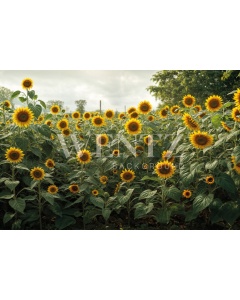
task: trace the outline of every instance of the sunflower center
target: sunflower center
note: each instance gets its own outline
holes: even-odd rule
[[[123,178],[126,180],[128,180],[132,179],[133,175],[129,172],[127,172],[123,174]]]
[[[54,113],[58,112],[58,108],[57,107],[53,107],[52,110],[52,112],[56,112]]]
[[[25,80],[23,84],[25,86],[23,87],[29,88],[31,85],[31,81],[29,80]]]
[[[20,158],[20,154],[17,152],[14,151],[10,153],[9,156],[12,160],[18,160]]]
[[[106,138],[104,137],[100,137],[99,142],[101,145],[105,144],[106,142]]]
[[[94,122],[96,122],[94,123],[98,125],[102,124],[102,119],[100,118],[96,118]]]
[[[42,176],[42,172],[38,170],[35,170],[33,174],[35,178],[41,178]]]
[[[61,123],[60,121],[60,127],[63,128],[67,127],[67,126],[66,122],[62,121]]]
[[[191,105],[193,102],[192,98],[186,98],[185,101],[186,104]]]
[[[81,161],[87,161],[89,158],[88,154],[84,153],[80,154],[80,157]]]
[[[78,118],[80,116],[76,113],[75,112],[73,116],[75,117],[73,118]]]
[[[141,105],[140,109],[143,111],[148,111],[149,110],[149,106],[146,104],[142,104],[144,105]]]
[[[240,168],[240,162],[235,165],[239,168]]]
[[[162,165],[159,169],[160,173],[163,174],[169,174],[171,170],[170,169],[168,165]]]
[[[134,112],[131,114],[132,119],[133,118],[134,118],[138,117],[138,113]]]
[[[55,187],[51,187],[50,190],[53,194],[54,193],[56,192],[56,188]]]
[[[19,112],[17,116],[17,119],[21,122],[25,122],[29,120],[29,114],[26,112]]]
[[[209,102],[209,106],[212,108],[216,108],[219,107],[220,103],[218,99],[213,99]]]
[[[113,116],[112,112],[107,112],[106,115],[107,117],[111,118]]]
[[[211,178],[208,178],[208,182],[211,182],[209,183],[213,182],[213,178],[209,177]]]
[[[193,119],[189,118],[188,117],[187,121],[189,124],[191,126],[195,128],[197,128],[198,127],[196,123]]]
[[[167,115],[167,110],[162,110],[162,115],[165,116]]]
[[[78,186],[72,186],[72,190],[74,191],[78,191]]]
[[[132,108],[133,109],[131,109],[127,112],[130,114],[136,110]]]
[[[134,122],[133,122],[129,124],[129,129],[132,131],[136,131],[140,128],[139,127],[138,123]]]
[[[206,145],[208,141],[207,137],[206,137],[202,135],[198,135],[197,137],[196,135],[196,143],[199,145]]]
[[[54,166],[52,162],[48,162],[47,165],[50,169],[51,168]]]

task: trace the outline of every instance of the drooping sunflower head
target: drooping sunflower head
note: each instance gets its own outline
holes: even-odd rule
[[[58,187],[55,185],[50,185],[47,190],[48,192],[48,193],[52,194],[56,194],[58,191]]]
[[[149,117],[148,115],[148,119],[150,122],[154,121],[155,117],[154,119],[154,116],[150,115]]]
[[[92,193],[95,197],[96,196],[99,194],[98,190],[94,189],[93,191],[92,189]]]
[[[140,145],[138,145],[135,147],[136,151],[136,156],[139,156],[144,152],[144,148]]]
[[[32,111],[27,107],[20,107],[16,109],[13,114],[13,121],[17,126],[22,127],[28,127],[30,125],[34,118]]]
[[[173,162],[174,160],[174,156],[172,156],[172,151],[168,150],[164,151],[162,153],[162,158],[164,161],[168,160],[166,161]]]
[[[147,145],[151,145],[153,143],[153,139],[152,135],[147,135],[149,136],[145,136],[144,139],[144,143]]]
[[[27,78],[23,79],[21,84],[23,89],[30,90],[33,86],[33,80],[30,78]]]
[[[133,170],[129,169],[127,169],[129,170],[125,169],[121,172],[120,176],[122,180],[122,181],[127,182],[132,182],[136,176],[135,177],[135,172]]]
[[[71,130],[68,128],[66,128],[61,131],[63,135],[67,137],[71,134]]]
[[[44,120],[44,116],[42,115],[41,114],[38,118],[38,120],[40,123]]]
[[[9,100],[5,100],[4,102],[3,100],[3,108],[11,108],[11,106],[12,106],[10,101]]]
[[[201,111],[202,109],[201,105],[195,105],[194,108],[195,112],[197,113]]]
[[[90,162],[91,160],[91,153],[87,150],[86,149],[78,151],[77,156],[76,155],[78,162],[80,162],[82,164],[86,164]]]
[[[236,107],[232,109],[232,114],[231,115],[233,119],[237,122],[240,122],[240,106]]]
[[[179,105],[175,105],[171,107],[170,110],[170,111],[172,115],[176,115],[180,114],[180,106]]]
[[[161,118],[167,118],[168,113],[168,109],[164,108],[162,108],[159,112],[160,119]]]
[[[24,155],[25,155],[21,149],[13,147],[8,148],[5,154],[5,158],[10,162],[13,163],[20,163],[23,159]]]
[[[88,120],[92,117],[91,116],[90,112],[85,112],[83,115],[84,120]]]
[[[101,134],[97,135],[96,139],[96,143],[100,146],[106,146],[108,144],[109,140],[108,136],[105,134]]]
[[[45,165],[49,168],[54,168],[55,167],[55,163],[53,159],[47,159],[45,163]]]
[[[205,103],[206,109],[209,111],[213,112],[217,111],[221,108],[223,104],[222,102],[222,98],[220,96],[216,95],[211,95],[213,96],[208,97]]]
[[[155,169],[154,169],[156,173],[159,177],[164,179],[172,177],[174,175],[176,168],[172,163],[166,160],[162,162],[158,162],[155,167]]]
[[[78,193],[80,190],[79,186],[77,185],[79,184],[71,184],[69,187],[70,192],[74,194]]]
[[[182,196],[186,198],[190,198],[192,196],[192,192],[189,190],[184,190],[182,194]]]
[[[57,128],[60,130],[62,130],[68,128],[69,124],[68,120],[65,118],[60,120],[59,120],[57,124]]]
[[[120,189],[121,185],[120,181],[119,183],[116,184],[114,192],[114,195],[118,193]]]
[[[132,118],[138,118],[139,116],[138,112],[136,111],[133,112],[129,115],[131,119]]]
[[[127,112],[129,115],[133,112],[138,110],[134,107],[129,107],[131,108],[128,108]]]
[[[128,120],[125,124],[125,128],[129,135],[130,134],[137,134],[141,133],[142,127],[142,126],[141,122],[137,119],[132,119]]]
[[[233,100],[235,100],[235,104],[237,107],[240,106],[240,90],[239,87],[235,93],[234,92]]]
[[[112,153],[114,157],[115,156],[119,156],[120,151],[118,149],[114,149]]]
[[[92,119],[92,124],[96,127],[100,127],[105,125],[104,118],[100,116],[94,116]]]
[[[45,123],[47,125],[50,127],[53,127],[52,122],[51,120],[46,120]]]
[[[198,131],[200,129],[199,124],[189,115],[191,114],[185,113],[182,119],[183,120],[186,127],[191,130]]]
[[[190,135],[190,141],[195,148],[201,149],[205,149],[207,147],[211,146],[213,143],[213,136],[208,134],[207,132],[203,132],[197,131],[199,132],[195,132]]]
[[[211,176],[207,176],[205,179],[205,182],[210,185],[214,183],[214,178],[211,174]]]
[[[79,119],[80,117],[80,112],[76,111],[72,113],[72,118],[75,119]]]
[[[221,124],[224,129],[229,132],[230,131],[233,129],[229,127],[225,122],[221,121]]]
[[[113,118],[115,114],[113,110],[109,109],[105,111],[105,114],[104,114],[107,119],[112,119]]]
[[[143,114],[147,114],[152,110],[152,106],[150,102],[146,100],[142,101],[141,101],[138,106],[138,109],[139,113]]]
[[[240,162],[238,162],[236,161],[236,157],[234,156],[232,156],[231,159],[234,166],[233,167],[234,170],[239,174],[240,174]]]
[[[45,171],[40,167],[33,167],[35,168],[31,169],[30,174],[31,177],[35,180],[42,180],[45,176]]]
[[[57,115],[60,111],[61,110],[59,106],[60,105],[52,105],[50,109],[50,111],[53,115]]]
[[[196,100],[195,97],[191,96],[193,95],[187,94],[189,95],[184,96],[182,101],[184,106],[187,107],[191,107],[195,104]]]
[[[77,131],[81,131],[81,124],[80,123],[76,123],[75,128]]]
[[[108,180],[108,177],[104,175],[100,177],[100,181],[102,184],[106,184]]]

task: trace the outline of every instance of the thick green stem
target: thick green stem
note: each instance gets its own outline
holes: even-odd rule
[[[41,184],[39,180],[38,187],[38,201],[39,217],[39,222],[40,230],[42,230],[42,210],[41,195]]]

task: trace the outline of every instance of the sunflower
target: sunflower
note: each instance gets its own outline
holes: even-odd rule
[[[60,112],[60,108],[59,105],[53,105],[52,107],[51,105],[50,112],[55,115],[59,113]]]
[[[112,153],[114,157],[115,156],[119,156],[120,151],[118,149],[114,149]]]
[[[170,110],[171,114],[174,115],[180,114],[180,106],[176,105],[175,105],[171,107]]]
[[[8,161],[12,163],[20,163],[23,159],[24,155],[25,155],[21,149],[13,147],[11,147],[6,151],[5,156]]]
[[[120,189],[121,185],[121,183],[117,183],[114,191],[114,195],[117,194]]]
[[[130,182],[133,181],[136,176],[135,177],[135,172],[129,169],[128,170],[126,169],[122,171],[120,175],[120,176],[122,180],[122,181],[126,182]]]
[[[139,115],[137,111],[135,111],[130,114],[130,118],[138,118]]]
[[[145,136],[144,139],[144,143],[147,145],[151,145],[153,143],[153,139],[151,135],[147,135],[149,136]]]
[[[11,106],[11,102],[9,100],[5,100],[4,102],[3,100],[3,107],[6,108],[10,108]]]
[[[184,106],[187,107],[191,107],[195,104],[196,100],[195,97],[191,96],[193,95],[187,94],[189,95],[184,96],[182,101]]]
[[[108,119],[112,119],[113,118],[115,114],[114,111],[109,109],[110,110],[106,110],[104,116]]]
[[[53,127],[52,122],[51,120],[46,120],[45,123],[47,125],[50,127]]]
[[[79,119],[80,117],[80,112],[76,111],[72,113],[72,118],[75,119]]]
[[[56,194],[58,191],[58,187],[55,185],[50,185],[47,190],[48,192],[48,193],[52,194]]]
[[[115,167],[112,171],[114,175],[118,174],[118,171]]]
[[[163,151],[162,155],[162,159],[165,161],[166,160],[170,162],[173,162],[174,160],[174,156],[172,156],[172,151],[168,150],[167,151]]]
[[[144,151],[144,148],[140,145],[138,145],[135,147],[136,151],[136,156],[137,156],[141,155]]]
[[[83,115],[84,120],[89,120],[91,118],[91,114],[89,112],[85,112]]]
[[[125,113],[121,113],[118,115],[118,119],[122,119],[126,118]]]
[[[235,100],[235,104],[237,107],[240,106],[240,90],[239,87],[235,93],[234,92],[233,100]]]
[[[192,192],[189,190],[184,190],[182,194],[182,196],[186,198],[190,198],[192,196]]]
[[[230,128],[225,122],[221,121],[221,124],[224,129],[229,132],[229,130],[230,132],[232,128]]]
[[[69,124],[68,120],[65,118],[66,119],[62,119],[58,121],[57,126],[58,129],[61,130],[68,128]]]
[[[149,117],[148,115],[148,119],[150,122],[154,121],[155,117],[154,119],[154,116],[150,115]]]
[[[44,178],[45,174],[44,170],[40,167],[34,167],[32,170],[31,168],[30,175],[34,180],[42,180]]]
[[[92,193],[95,197],[96,196],[99,194],[98,190],[94,189],[93,191],[92,189]]]
[[[130,107],[129,109],[128,107],[127,113],[130,114],[135,111],[138,110],[134,107]]]
[[[240,122],[240,106],[233,108],[232,111],[232,117],[235,121]]]
[[[206,132],[202,132],[198,131],[199,132],[195,132],[190,135],[190,141],[194,147],[199,149],[203,149],[212,145],[213,143],[213,137]]]
[[[152,110],[152,106],[150,102],[146,100],[142,101],[141,101],[138,106],[138,111],[143,114],[147,114]]]
[[[161,178],[165,178],[164,179],[172,177],[175,171],[176,167],[170,162],[166,160],[162,162],[158,162],[155,167],[155,171],[157,175]]]
[[[29,90],[30,89],[33,87],[33,80],[29,78],[25,78],[25,80],[24,78],[21,84],[23,89]]]
[[[214,183],[214,177],[212,176],[208,176],[205,178],[205,182],[210,185]]]
[[[77,131],[81,131],[81,124],[80,123],[76,123],[75,128]]]
[[[29,108],[25,107],[20,107],[15,110],[13,114],[13,121],[17,126],[22,127],[28,127],[31,123],[34,117],[32,112]]]
[[[235,156],[232,156],[232,161],[234,165],[233,169],[239,174],[240,174],[240,162],[237,163],[236,160]]]
[[[202,109],[201,105],[195,105],[194,108],[195,112],[197,113],[201,111]]]
[[[100,116],[94,116],[92,119],[92,124],[97,127],[100,127],[105,125],[104,118]]]
[[[68,128],[66,128],[61,131],[64,136],[69,136],[71,134],[71,130]]]
[[[41,115],[38,117],[38,121],[41,122],[44,120],[44,117],[45,116]]]
[[[64,114],[64,118],[69,118],[69,114]]]
[[[108,177],[104,175],[100,177],[100,181],[102,184],[106,184],[108,180]]]
[[[209,97],[208,97],[205,103],[206,109],[209,111],[213,112],[217,111],[221,108],[223,104],[222,102],[222,98],[220,96],[214,95]]]
[[[185,113],[182,119],[183,120],[186,127],[191,130],[198,131],[200,128],[198,123],[187,113]]]
[[[45,165],[49,168],[54,168],[55,164],[54,160],[50,159],[47,159],[45,163]]]
[[[84,149],[85,150],[81,150],[77,153],[77,157],[76,155],[78,161],[82,164],[86,164],[90,162],[91,160],[91,154],[88,150]]]
[[[142,165],[142,169],[147,170],[149,167],[150,166],[146,163],[143,163]]]
[[[142,125],[138,119],[131,119],[125,123],[125,129],[127,130],[128,134],[137,134],[141,133]]]
[[[70,192],[74,194],[78,193],[80,190],[78,184],[71,184],[69,187]]]
[[[160,118],[167,118],[168,110],[169,109],[163,108],[159,111],[159,114]]]
[[[96,143],[100,146],[106,146],[108,144],[109,140],[108,136],[105,134],[99,134],[101,135],[97,135],[96,139]]]

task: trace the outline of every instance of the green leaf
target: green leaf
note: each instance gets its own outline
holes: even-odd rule
[[[42,193],[43,198],[49,203],[52,205],[54,205],[54,196],[46,192]]]
[[[3,218],[3,223],[5,224],[11,220],[15,215],[15,213],[12,213],[6,212]]]
[[[233,180],[230,175],[229,175],[225,173],[221,173],[218,177],[215,178],[215,182],[226,191],[227,191],[232,198],[232,199],[236,200],[234,199],[238,198],[238,191],[236,186]]]
[[[144,176],[141,180],[145,181],[146,180],[156,181],[159,182],[160,181],[158,177],[152,177],[145,175],[147,176]]]
[[[13,199],[9,201],[9,204],[12,208],[21,213],[24,213],[24,210],[26,206],[25,200],[21,198],[16,198],[18,199]]]
[[[157,190],[152,191],[149,189],[144,191],[140,194],[139,199],[139,200],[151,198],[157,193]]]
[[[103,208],[102,210],[102,214],[106,222],[108,220],[112,211],[111,209],[107,208]]]
[[[29,171],[29,170],[26,166],[22,164],[17,164],[19,165],[15,166],[16,169],[25,170]]]
[[[236,202],[230,201],[232,202],[227,202],[223,204],[220,210],[221,210],[221,214],[224,220],[228,222],[228,223],[232,225],[240,215],[240,210],[239,206]]]
[[[205,166],[206,170],[209,169],[210,170],[214,170],[218,165],[218,161],[216,158],[215,160],[211,162],[207,162]]]
[[[46,105],[44,101],[40,100],[38,100],[43,107],[45,109],[46,109]]]
[[[235,104],[234,102],[229,102],[229,101],[225,103],[224,102],[223,108],[227,108]],[[229,94],[231,94],[230,92]]]
[[[48,125],[44,124],[38,127],[39,134],[40,133],[48,138],[52,137],[51,136],[51,131]]]
[[[56,202],[55,201],[51,207],[51,210],[57,215],[61,217],[62,217],[62,209],[60,205]]]
[[[21,91],[18,90],[16,91],[11,95],[11,99],[13,99],[17,97],[18,97],[21,92]]]
[[[182,195],[180,190],[177,188],[173,186],[173,187],[168,188],[166,194],[167,197],[176,201],[180,201],[181,195]]]
[[[104,206],[104,201],[101,197],[97,197],[91,196],[90,198],[90,202],[96,206],[96,207],[103,208]]]
[[[211,119],[211,121],[214,127],[217,128],[221,126],[221,118],[222,118],[220,114],[218,114],[214,115]]]
[[[170,208],[163,208],[159,209],[157,214],[156,217],[156,218],[159,223],[168,224],[170,220],[171,215],[171,211],[172,212]]]
[[[24,97],[19,97],[19,99],[22,103],[26,101],[27,99]]]
[[[35,91],[33,90],[29,91],[27,91],[28,95],[31,99],[34,99],[35,93]]]
[[[134,217],[135,219],[140,218],[148,214],[154,207],[153,203],[148,203],[150,204],[146,205],[143,203],[138,203],[134,206],[135,210],[134,213]]]
[[[42,157],[42,153],[41,152],[38,148],[34,147],[31,147],[31,152],[36,156],[40,158]]]
[[[15,181],[7,180],[4,182],[7,187],[12,191],[14,190],[16,186],[21,182],[19,181]]]
[[[197,213],[208,207],[212,202],[214,198],[214,194],[210,194],[206,195],[207,194],[200,194],[194,199],[193,204],[193,212],[196,213]]]
[[[12,195],[6,195],[0,196],[0,200],[1,199],[7,200],[10,199],[14,197],[14,194],[10,194]]]
[[[57,229],[61,229],[60,230],[65,228],[71,225],[73,225],[77,222],[76,221],[73,217],[64,215],[63,216],[59,218],[59,217],[56,219],[55,224]]]
[[[135,189],[129,189],[126,194],[126,195],[121,196],[118,200],[121,205],[122,203],[122,205],[126,203],[130,198],[134,190]]]
[[[17,137],[15,139],[16,146],[21,149],[21,150],[26,151],[28,147],[28,140],[27,138]]]
[[[240,134],[240,130],[236,130],[238,131],[231,132],[230,135],[229,133],[226,139],[226,141],[228,141],[232,139],[234,137],[238,138],[236,137]]]

